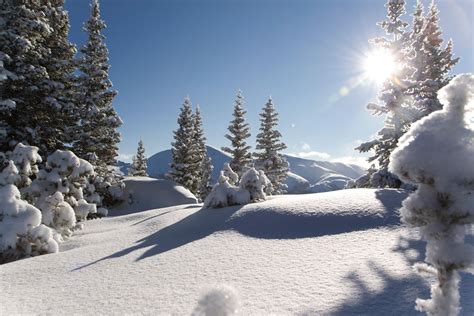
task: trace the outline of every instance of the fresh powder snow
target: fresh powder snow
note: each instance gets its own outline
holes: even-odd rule
[[[400,224],[398,209],[408,194],[400,190],[355,189],[315,194],[274,196],[263,202],[217,209],[205,209],[194,203],[161,208],[158,201],[166,196],[156,190],[158,186],[172,183],[148,178],[126,179],[127,187],[142,189],[128,208],[130,214],[91,221],[60,246],[60,253],[31,258],[3,265],[0,274],[1,283],[0,314],[27,313],[49,314],[61,305],[61,314],[76,313],[79,305],[83,314],[96,314],[98,306],[103,314],[139,313],[144,314],[202,314],[203,310],[237,310],[237,314],[382,314],[415,315],[415,298],[429,294],[429,284],[412,270],[412,263],[423,260],[424,246],[416,232],[410,232]],[[474,277],[466,276],[461,281],[462,313],[473,314]],[[67,288],[75,289],[72,297]]]

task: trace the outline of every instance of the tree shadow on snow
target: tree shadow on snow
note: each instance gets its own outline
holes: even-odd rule
[[[216,232],[223,231],[235,231],[243,235],[255,238],[270,239],[291,239],[315,237],[399,225],[400,223],[397,211],[400,206],[400,192],[395,190],[381,190],[383,195],[382,201],[388,200],[392,202],[385,205],[387,211],[383,216],[379,214],[330,212],[326,213],[304,213],[276,211],[270,207],[266,208],[264,204],[246,210],[244,206],[236,206],[218,209],[202,209],[173,224],[162,229],[142,239],[137,241],[135,245],[98,260],[78,269],[88,266],[103,260],[121,257],[143,248],[149,248],[135,260],[137,261],[178,248],[194,241],[202,239]],[[152,217],[133,224],[137,225],[153,218]],[[160,214],[154,217],[164,215]]]
[[[429,282],[414,271],[408,276],[401,278],[390,273],[390,269],[384,269],[373,261],[368,261],[367,264],[372,272],[370,278],[376,278],[382,281],[382,289],[376,290],[370,289],[363,277],[358,274],[357,270],[353,271],[346,276],[345,281],[349,283],[346,285],[355,288],[355,297],[326,314],[335,315],[422,315],[424,314],[415,310],[415,302],[416,298],[426,299],[430,297],[430,286]],[[391,251],[401,253],[406,261],[407,265],[412,266],[417,262],[423,262],[425,255],[425,251],[426,243],[417,237],[410,237],[400,236],[397,245]],[[461,315],[474,315],[474,303],[472,299],[474,292],[474,276],[462,272],[462,280],[460,284],[461,302]],[[318,314],[319,312],[308,310],[302,313],[304,315],[311,315]]]
[[[408,276],[403,278],[397,277],[391,274],[389,270],[383,268],[373,261],[369,260],[367,264],[370,269],[370,275],[366,278],[375,279],[382,282],[382,288],[377,290],[371,289],[357,270],[353,271],[346,276],[343,283],[345,287],[353,288],[354,297],[335,309],[326,313],[332,315],[423,315],[414,309],[416,297],[429,297],[429,289],[423,279],[414,272]],[[425,243],[416,238],[408,238],[401,236],[396,247],[390,251],[402,253],[408,265],[412,265],[416,262],[423,260]],[[314,310],[308,310],[302,313],[304,315],[315,315],[321,312]]]
[[[122,257],[143,248],[150,248],[141,255],[135,260],[138,261],[185,245],[194,241],[202,239],[224,228],[225,223],[231,216],[241,208],[241,206],[236,206],[219,209],[202,209],[192,214],[169,226],[165,227],[146,237],[137,241],[135,245],[93,262],[75,269],[78,270],[92,265],[103,260]],[[153,217],[162,215],[160,214]]]

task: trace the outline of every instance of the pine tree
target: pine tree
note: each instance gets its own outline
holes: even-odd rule
[[[12,149],[19,142],[39,147],[44,155],[64,146],[65,140],[65,114],[68,110],[65,106],[67,102],[58,99],[60,93],[65,100],[68,96],[59,92],[66,90],[67,78],[72,68],[68,64],[75,48],[67,41],[68,18],[62,6],[62,1],[42,3],[38,1],[23,1],[5,0],[0,3],[0,21],[2,32],[0,32],[0,50],[1,71],[2,75],[0,79],[0,133],[6,137],[0,137],[0,150]],[[60,24],[67,27],[58,30]],[[68,65],[64,67],[56,67],[60,64]]]
[[[212,186],[210,182],[211,180],[213,168],[212,161],[210,157],[206,155],[205,159],[202,161],[201,168],[202,172],[201,181],[199,189],[199,197],[203,202],[212,190]]]
[[[197,105],[193,116],[194,120],[193,125],[194,123],[194,140],[196,147],[195,161],[192,167],[194,171],[195,185],[198,193],[200,185],[201,184],[203,175],[203,171],[202,166],[206,157],[207,150],[206,149],[206,137],[205,139],[202,123],[202,118],[199,105]]]
[[[56,118],[59,128],[56,128],[56,133],[61,142],[59,146],[55,146],[54,149],[60,149],[66,147],[74,141],[75,137],[75,129],[78,119],[78,110],[76,84],[76,66],[75,56],[77,51],[75,45],[68,41],[70,27],[68,13],[64,9],[64,0],[49,0],[50,8],[47,12],[47,16],[52,32],[47,38],[45,44],[51,52],[46,56],[45,67],[48,73],[48,79],[45,85],[48,89],[48,95],[47,100],[53,107],[57,109]]]
[[[380,104],[371,103],[366,107],[376,115],[386,114],[384,126],[378,133],[376,139],[362,144],[355,149],[361,152],[374,151],[374,155],[369,158],[369,162],[377,161],[378,165],[378,169],[367,178],[368,182],[360,185],[372,187],[399,187],[402,183],[397,177],[388,171],[389,157],[394,148],[396,148],[399,137],[405,133],[409,126],[413,118],[413,108],[409,98],[409,91],[410,85],[409,80],[414,70],[409,66],[410,50],[410,35],[406,30],[408,24],[401,19],[405,12],[405,0],[389,0],[386,5],[388,11],[387,20],[378,24],[386,33],[388,37],[374,38],[371,43],[382,49],[386,50],[390,53],[397,68],[384,83],[379,96]]]
[[[257,136],[257,142],[256,149],[261,151],[254,154],[256,160],[255,164],[258,169],[263,170],[265,174],[272,184],[272,190],[271,194],[279,194],[284,193],[284,184],[289,168],[288,162],[286,160],[280,152],[288,147],[279,139],[283,136],[276,128],[278,121],[278,115],[270,97],[269,99],[260,115],[260,119],[261,123],[260,132]]]
[[[405,1],[391,0],[387,4],[389,20],[380,24],[388,35],[393,35],[392,39],[383,38],[374,40],[375,43],[389,50],[400,68],[384,84],[380,97],[382,105],[369,104],[368,108],[374,111],[375,115],[386,114],[384,127],[379,131],[376,139],[361,145],[357,149],[362,152],[374,150],[375,154],[368,161],[378,161],[378,168],[367,177],[368,181],[361,186],[378,187],[399,187],[402,183],[397,177],[388,171],[391,153],[397,146],[399,138],[408,130],[412,123],[434,111],[440,109],[441,105],[437,98],[437,91],[449,81],[448,73],[452,67],[459,59],[452,59],[452,42],[448,42],[447,46],[443,49],[440,29],[438,23],[438,11],[433,1],[427,17],[423,17],[423,4],[418,0],[413,16],[413,25],[410,33],[405,30],[407,24],[400,19],[404,13]]]
[[[174,133],[174,141],[172,144],[172,158],[171,169],[169,173],[171,179],[187,188],[192,192],[197,195],[199,182],[196,178],[196,173],[200,166],[198,157],[200,149],[196,139],[195,133],[196,129],[195,118],[192,110],[190,98],[185,98],[184,102],[181,108],[181,112],[178,118],[178,129]]]
[[[420,117],[442,108],[442,106],[437,97],[438,90],[445,86],[451,78],[448,74],[451,69],[459,60],[459,58],[453,58],[452,50],[453,46],[452,41],[448,41],[447,45],[443,48],[442,32],[439,26],[439,12],[435,3],[432,2],[427,15],[423,21],[423,25],[420,30],[421,18],[418,6],[415,12],[413,32],[413,48],[416,52],[416,56],[414,60],[414,65],[416,72],[413,79],[414,83],[413,95],[417,105],[420,110]]]
[[[230,123],[228,129],[230,133],[224,136],[231,142],[231,148],[227,147],[223,147],[222,150],[230,154],[232,157],[230,164],[231,168],[240,176],[252,165],[252,157],[250,151],[251,147],[247,145],[246,140],[251,136],[250,131],[249,124],[245,122],[245,117],[246,112],[243,108],[243,98],[240,90],[239,90],[236,97],[233,114],[234,118]]]
[[[458,315],[460,310],[460,295],[459,291],[460,271],[474,273],[474,246],[464,239],[474,225],[474,152],[474,130],[471,125],[466,124],[469,119],[469,103],[474,100],[474,74],[462,74],[452,79],[450,83],[439,91],[440,102],[444,105],[441,110],[433,113],[414,124],[400,140],[400,145],[391,155],[390,170],[399,175],[404,181],[417,185],[417,190],[410,194],[403,202],[403,206],[400,210],[401,217],[406,224],[415,228],[427,243],[425,260],[428,264],[416,264],[415,266],[420,273],[435,281],[431,288],[431,300],[416,299],[416,309],[425,312],[429,315]]]
[[[132,164],[130,168],[129,175],[132,176],[148,176],[147,171],[147,160],[145,154],[145,150],[144,145],[142,140],[140,140],[138,144],[137,152],[136,156],[134,156]]]
[[[88,41],[81,49],[82,56],[79,61],[79,69],[81,73],[78,81],[79,97],[81,109],[80,114],[81,120],[77,130],[79,134],[77,140],[74,144],[74,152],[80,157],[91,161],[99,174],[108,173],[104,166],[113,164],[118,153],[118,145],[120,138],[117,128],[121,126],[122,122],[111,103],[118,92],[111,90],[112,86],[109,76],[108,51],[104,42],[105,38],[102,32],[107,26],[101,18],[98,0],[93,0],[92,5],[91,16],[85,25],[84,29],[88,34]]]

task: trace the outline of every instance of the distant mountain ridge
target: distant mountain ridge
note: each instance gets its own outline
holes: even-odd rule
[[[354,164],[348,164],[339,162],[319,161],[301,158],[284,154],[290,165],[290,171],[289,176],[286,182],[288,186],[288,193],[304,193],[328,191],[342,189],[348,181],[355,179],[365,173],[365,168]],[[147,164],[148,166],[147,171],[150,177],[163,179],[169,171],[172,158],[171,150],[169,149],[157,153],[149,157]],[[206,146],[208,155],[211,157],[214,168],[212,175],[212,182],[216,182],[225,163],[231,160],[230,155],[212,146]],[[118,161],[117,166],[122,173],[127,174],[130,164]]]

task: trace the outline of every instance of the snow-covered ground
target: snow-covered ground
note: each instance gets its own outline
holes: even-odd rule
[[[127,201],[126,202],[112,210],[111,215],[115,216],[130,213],[130,210],[137,212],[153,209],[179,205],[186,204],[194,204],[198,202],[195,196],[186,188],[172,181],[147,177],[125,177],[124,181],[125,187],[123,199]]]
[[[319,161],[301,158],[289,155],[284,155],[290,165],[290,172],[286,181],[288,188],[288,193],[293,194],[330,191],[342,189],[349,180],[357,178],[366,172],[363,167],[353,164],[348,164],[339,162]],[[166,150],[157,153],[148,158],[147,165],[148,165],[147,172],[151,177],[160,178],[164,178],[166,173],[169,172],[169,165],[172,161],[171,150]],[[232,160],[230,155],[220,150],[211,146],[206,146],[208,155],[212,158],[213,170],[211,182],[216,183],[219,176],[219,172],[223,169],[224,164]],[[131,164],[120,162],[119,161],[117,167],[126,175]]]
[[[395,190],[352,189],[318,194],[276,196],[265,202],[221,209],[201,209],[200,205],[192,204],[153,209],[137,212],[133,205],[127,209],[130,214],[90,221],[68,241],[62,244],[60,253],[36,257],[2,265],[0,269],[0,315],[19,313],[52,314],[165,314],[186,315],[193,311],[201,297],[210,289],[224,285],[234,289],[240,300],[240,315],[295,314],[347,314],[400,315],[415,314],[414,301],[417,296],[429,297],[428,283],[412,272],[412,263],[423,259],[423,245],[415,234],[400,225],[397,210],[406,193]],[[461,286],[463,314],[470,315],[474,314],[474,278],[464,274]],[[146,190],[147,194],[135,198],[136,202],[142,199],[158,200],[162,197],[152,190]],[[138,181],[143,186],[157,184],[150,181]],[[137,204],[140,210],[144,202]]]

